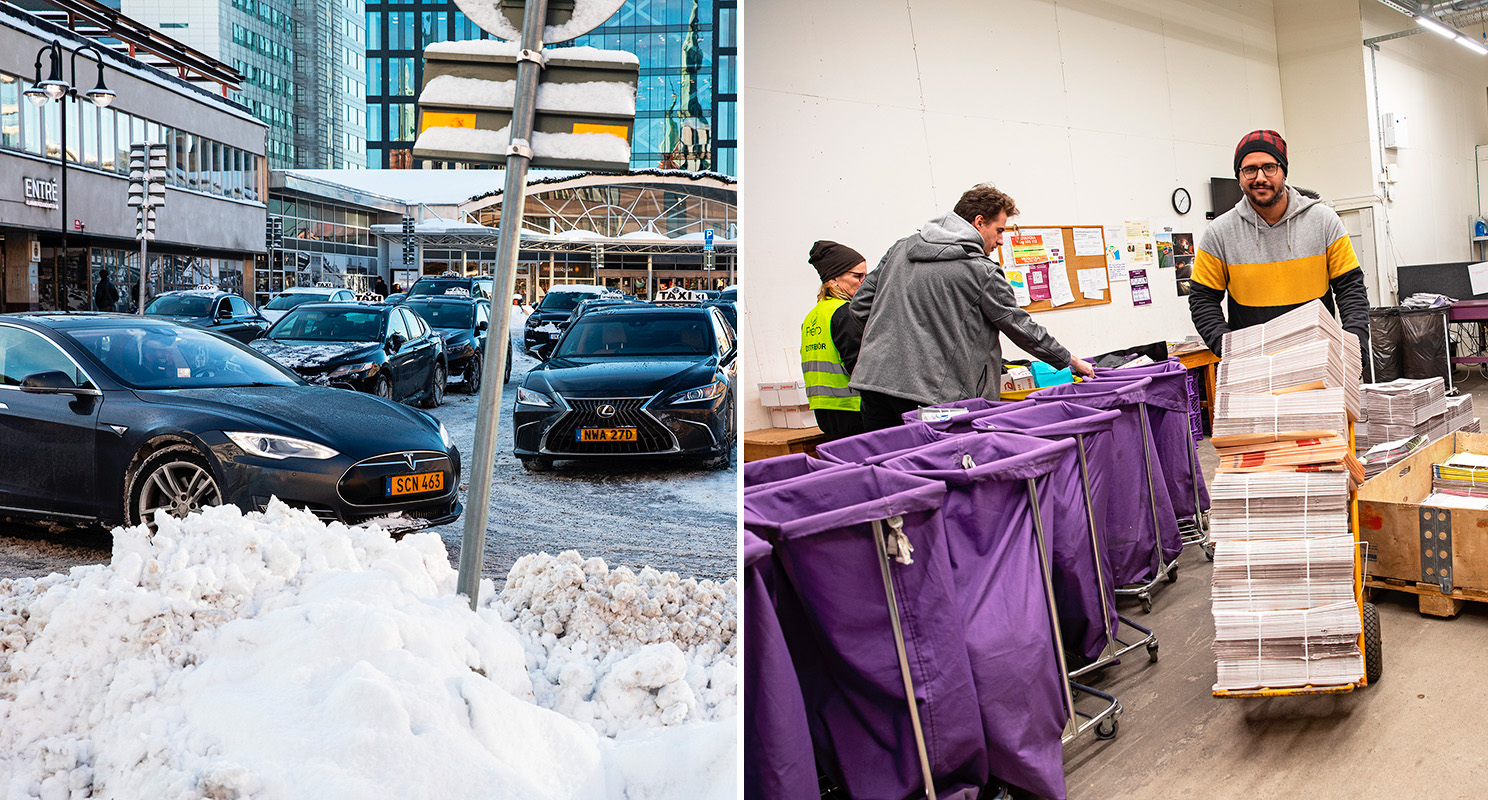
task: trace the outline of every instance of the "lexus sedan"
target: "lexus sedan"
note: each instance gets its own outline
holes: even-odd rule
[[[146,306],[145,314],[207,329],[245,343],[261,337],[272,323],[243,298],[231,293],[209,288],[166,292],[157,296]]]
[[[671,308],[641,305],[600,308],[580,316],[554,346],[538,348],[544,361],[528,373],[518,391],[514,408],[515,454],[530,471],[548,469],[555,460],[647,456],[691,457],[710,469],[728,467],[736,435],[735,416],[736,347],[733,332],[717,309],[696,306]]]
[[[251,349],[198,329],[162,320],[120,314],[27,312],[0,317],[0,515],[109,526],[153,522],[157,511],[182,516],[204,506],[231,503],[247,512],[264,509],[272,497],[310,510],[323,519],[355,523],[400,512],[421,524],[443,524],[459,517],[460,454],[443,425],[422,412],[370,396],[310,385]]]
[[[252,347],[310,382],[365,392],[398,402],[420,400],[426,409],[442,404],[449,370],[443,341],[418,315],[401,306],[353,303],[313,303],[294,308],[276,323],[265,338],[252,342]]]

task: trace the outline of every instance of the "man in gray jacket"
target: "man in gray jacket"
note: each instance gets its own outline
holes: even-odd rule
[[[963,193],[953,212],[929,221],[918,233],[896,242],[859,287],[849,309],[865,326],[860,353],[850,385],[861,392],[865,429],[876,430],[900,424],[902,413],[921,407],[979,396],[998,400],[1002,362],[999,332],[1006,334],[1018,347],[1056,368],[1070,366],[1081,376],[1093,375],[1091,365],[1072,355],[1016,304],[1012,290],[1000,267],[987,257],[1000,243],[1009,218],[1019,213],[1012,199],[990,184],[981,184]]]

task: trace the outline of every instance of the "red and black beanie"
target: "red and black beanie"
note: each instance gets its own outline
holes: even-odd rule
[[[1255,152],[1263,152],[1272,155],[1280,165],[1285,176],[1288,172],[1287,146],[1284,139],[1275,130],[1255,130],[1242,137],[1235,151],[1234,160],[1234,170],[1238,178],[1241,163],[1246,155]]]

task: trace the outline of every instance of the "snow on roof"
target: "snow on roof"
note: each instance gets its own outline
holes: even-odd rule
[[[571,240],[595,240],[609,238],[602,234],[589,230],[576,228],[552,234],[552,238]]]
[[[459,233],[463,232],[495,234],[497,229],[476,223],[452,220],[435,217],[419,221],[416,225],[416,232],[428,234]]]
[[[628,240],[663,241],[670,241],[667,236],[651,230],[637,230],[619,236],[618,238]]]
[[[162,516],[156,534],[141,526],[114,530],[112,561],[48,576],[0,582],[0,614],[7,690],[0,695],[0,776],[41,796],[193,797],[481,797],[495,800],[647,797],[732,798],[736,789],[738,665],[737,582],[694,581],[647,568],[638,573],[574,553],[519,558],[499,596],[486,581],[477,611],[455,592],[456,575],[439,535],[420,531],[396,541],[380,528],[325,525],[308,512],[273,501],[265,512],[245,515],[233,506],[213,507],[180,521]]]
[[[576,83],[539,83],[535,108],[544,111],[562,111],[635,116],[636,88],[631,84],[595,81]],[[428,82],[419,97],[419,104],[468,108],[511,109],[515,103],[516,81],[494,81],[441,74]]]

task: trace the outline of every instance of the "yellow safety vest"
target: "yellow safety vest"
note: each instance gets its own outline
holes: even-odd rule
[[[833,313],[848,301],[829,297],[818,303],[807,315],[802,326],[801,359],[810,408],[831,410],[860,411],[861,399],[858,392],[848,387],[850,376],[842,363],[841,356],[831,337],[830,325]]]

